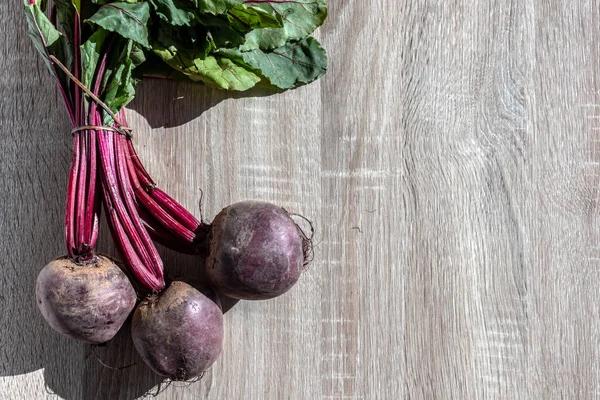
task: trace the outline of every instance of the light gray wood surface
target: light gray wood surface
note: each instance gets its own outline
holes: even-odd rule
[[[62,251],[62,214],[70,151],[69,126],[52,83],[27,38],[19,0],[0,1],[0,301],[0,399],[135,399],[162,390],[157,399],[591,399],[600,398],[600,231],[599,223],[600,145],[600,3],[592,0],[456,1],[396,0],[330,0],[330,18],[319,34],[330,54],[330,70],[321,81],[284,94],[235,96],[183,83],[146,82],[128,114],[140,155],[159,184],[198,216],[202,189],[203,216],[209,220],[225,205],[241,199],[264,199],[309,217],[317,228],[315,259],[296,287],[285,296],[266,302],[240,302],[226,313],[226,345],[221,358],[199,383],[165,386],[140,362],[126,333],[95,353],[109,365],[134,367],[116,372],[101,366],[86,346],[63,339],[46,327],[34,304],[33,286],[38,270]],[[194,270],[197,260],[162,251],[171,274]],[[105,232],[101,242],[102,251],[115,253]]]

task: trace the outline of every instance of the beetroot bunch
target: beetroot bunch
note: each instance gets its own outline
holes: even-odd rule
[[[67,190],[64,230],[66,254],[45,265],[37,278],[36,301],[43,316],[56,331],[73,339],[95,344],[106,342],[116,334],[133,311],[131,334],[137,351],[155,372],[179,381],[199,376],[216,360],[223,346],[223,315],[216,293],[239,299],[267,299],[283,294],[296,283],[306,263],[308,239],[285,210],[270,203],[247,201],[228,206],[210,224],[200,221],[157,186],[136,154],[123,109],[134,97],[137,83],[146,76],[193,80],[224,90],[246,90],[259,83],[284,90],[313,81],[325,72],[327,60],[324,49],[310,34],[323,23],[327,13],[324,0],[160,0],[115,2],[107,0],[55,0],[47,16],[45,0],[25,0],[25,11],[31,39],[55,79],[73,129],[73,154]],[[212,286],[199,290],[185,282],[169,280],[155,242],[175,250],[205,258],[206,275]],[[104,211],[114,242],[122,257],[120,265],[96,252],[100,214]]]

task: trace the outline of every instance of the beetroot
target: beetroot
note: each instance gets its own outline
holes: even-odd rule
[[[88,265],[80,265],[76,263],[69,257],[65,257],[54,260],[44,267],[37,278],[36,291],[37,304],[43,316],[53,329],[68,337],[89,343],[96,344],[103,343],[111,339],[121,327],[136,304],[136,294],[127,276],[107,257],[97,256],[97,263]]]
[[[232,205],[222,210],[215,219],[212,225],[210,244],[210,253],[206,263],[208,276],[215,289],[229,297],[252,300],[273,298],[286,292],[297,282],[303,270],[304,263],[303,236],[300,230],[288,213],[282,208],[269,203],[256,201],[244,201]]]
[[[224,331],[223,324],[223,315],[220,309],[214,302],[186,283],[175,281],[157,296],[151,296],[140,303],[133,316],[131,334],[136,349],[151,369],[159,375],[167,376],[174,380],[186,380],[199,376],[211,366],[221,352]]]

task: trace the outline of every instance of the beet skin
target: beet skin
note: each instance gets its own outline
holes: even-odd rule
[[[303,242],[300,230],[286,211],[282,208],[270,203],[255,201],[244,201],[227,207],[219,213],[212,224],[209,256],[206,262],[207,274],[216,290],[232,298],[253,300],[273,298],[286,292],[297,282],[303,270],[304,262]]]
[[[221,352],[224,331],[223,326],[223,315],[220,309],[214,302],[186,283],[175,281],[157,296],[152,296],[140,303],[133,316],[131,333],[135,347],[149,367],[159,375],[167,376],[174,380],[186,380],[199,376],[213,364]]]
[[[136,294],[127,276],[109,258],[98,256],[98,264],[90,265],[79,265],[75,263],[68,257],[56,259],[44,267],[37,278],[36,291],[37,304],[43,316],[53,329],[66,336],[83,342],[95,344],[107,342],[117,333],[136,304]]]

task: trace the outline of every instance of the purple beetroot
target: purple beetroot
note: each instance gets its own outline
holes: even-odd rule
[[[136,349],[150,368],[156,373],[178,381],[190,379],[199,376],[213,364],[221,352],[224,332],[222,311],[214,302],[185,282],[175,281],[157,296],[151,296],[141,302],[134,313],[131,334]]]
[[[135,306],[136,300],[136,294],[128,278],[109,258],[97,256],[97,262],[89,265],[79,265],[69,257],[58,258],[44,267],[37,278],[36,291],[37,304],[43,316],[53,329],[66,336],[81,341],[94,344],[107,342],[117,333]]]
[[[206,262],[207,275],[215,289],[227,296],[239,299],[257,300],[273,298],[286,292],[297,282],[303,270],[305,259],[303,244],[304,236],[294,221],[284,209],[269,203],[257,201],[244,201],[232,205],[222,210],[215,219],[212,225],[209,256]]]

